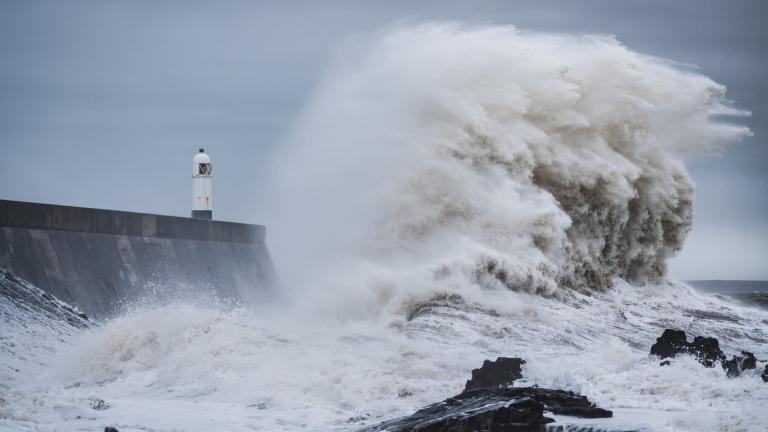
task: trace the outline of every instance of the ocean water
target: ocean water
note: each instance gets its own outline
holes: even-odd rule
[[[764,308],[768,309],[768,281],[742,280],[735,281],[723,280],[696,280],[688,283],[700,292],[711,293],[720,296],[738,300],[749,305],[758,305]]]
[[[678,358],[665,368],[647,354],[650,346],[665,328],[681,328],[693,335],[716,336],[727,354],[750,349],[761,359],[768,358],[768,312],[699,293],[684,284],[666,283],[638,288],[618,281],[613,289],[593,296],[573,293],[559,300],[517,292],[496,293],[500,307],[480,306],[456,297],[440,297],[424,303],[407,319],[340,320],[280,313],[276,304],[262,310],[250,307],[218,307],[187,302],[134,311],[90,329],[62,332],[54,322],[48,327],[7,325],[20,316],[4,315],[3,340],[12,339],[14,356],[28,358],[15,361],[12,374],[4,370],[0,430],[95,430],[111,424],[122,431],[169,430],[352,430],[411,411],[460,392],[472,368],[495,356],[518,356],[527,360],[526,383],[578,391],[616,414],[609,424],[659,431],[713,430],[732,431],[761,431],[768,425],[768,387],[754,370],[729,380],[720,368],[706,369],[690,358]],[[95,399],[103,400],[110,407],[100,411],[92,408]]]
[[[434,23],[396,25],[343,46],[274,157],[269,239],[282,281],[281,296],[266,304],[239,304],[190,297],[134,304],[113,319],[86,329],[74,328],[3,298],[0,430],[94,430],[111,424],[122,431],[189,430],[355,430],[414,410],[460,392],[472,369],[499,355],[525,358],[527,384],[574,390],[616,413],[612,426],[657,431],[762,431],[768,429],[768,387],[754,370],[730,380],[720,368],[707,369],[686,357],[663,368],[647,352],[665,327],[718,338],[728,355],[747,349],[764,361],[768,356],[768,310],[724,296],[701,292],[666,277],[666,260],[681,249],[693,223],[694,184],[685,168],[686,157],[717,154],[752,132],[737,123],[746,113],[728,103],[725,87],[686,66],[631,51],[612,37],[530,33],[507,27]]]

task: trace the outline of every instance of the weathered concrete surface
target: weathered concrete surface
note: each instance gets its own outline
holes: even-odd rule
[[[251,301],[266,297],[275,281],[274,268],[266,245],[264,226],[146,214],[0,200],[0,266],[95,317],[105,317],[115,313],[123,303],[158,294],[213,293],[219,297]]]

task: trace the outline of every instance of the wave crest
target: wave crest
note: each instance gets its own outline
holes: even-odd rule
[[[344,252],[405,273],[421,272],[425,279],[458,275],[477,284],[552,294],[561,286],[583,290],[608,288],[616,276],[637,284],[658,279],[665,274],[667,258],[680,249],[692,223],[694,185],[680,159],[687,155],[716,153],[750,133],[747,128],[717,120],[723,115],[748,115],[727,105],[724,86],[671,62],[632,52],[610,37],[524,33],[509,27],[466,28],[454,25],[426,24],[394,28],[344,52],[320,88],[299,125],[288,172],[301,168],[304,175],[299,188],[284,192],[290,195],[323,196],[323,206],[312,198],[297,200],[310,208],[290,208],[294,214],[312,214],[312,225],[319,220],[329,223],[328,236],[320,242],[350,245]],[[332,220],[343,220],[334,231]]]

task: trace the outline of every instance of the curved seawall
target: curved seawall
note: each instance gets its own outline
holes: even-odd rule
[[[106,317],[117,311],[121,304],[159,293],[213,293],[219,297],[251,301],[266,298],[275,281],[275,272],[265,241],[265,226],[118,211],[0,200],[0,266],[95,317]]]

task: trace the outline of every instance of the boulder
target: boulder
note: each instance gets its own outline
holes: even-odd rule
[[[500,430],[515,432],[544,432],[546,423],[553,422],[553,419],[544,416],[544,405],[531,398],[523,397],[511,399],[488,389],[478,389],[465,392],[441,402],[430,405],[417,411],[412,415],[382,423],[367,430],[372,431],[405,432],[415,431],[424,432],[467,432]]]
[[[481,368],[473,370],[471,379],[467,381],[465,386],[464,391],[486,388],[487,389],[511,387],[515,380],[522,378],[522,366],[526,362],[519,358],[498,357],[495,361],[485,360]]]
[[[693,355],[702,364],[707,367],[713,367],[718,362],[724,364],[726,357],[720,348],[717,338],[698,336],[694,338],[693,342],[688,342],[685,332],[681,330],[666,329],[651,348],[650,354],[658,356],[662,359],[675,357],[680,354]]]
[[[472,377],[466,384],[465,390],[461,394],[418,410],[414,414],[375,425],[365,430],[370,431],[409,432],[489,432],[493,431],[518,432],[543,432],[547,430],[545,425],[554,421],[545,415],[545,411],[555,414],[588,418],[612,417],[611,411],[597,407],[584,396],[567,391],[535,387],[512,387],[514,380],[522,378],[521,366],[525,363],[522,359],[500,357],[495,361],[486,360],[481,368],[473,370]]]
[[[689,346],[685,332],[681,330],[666,329],[661,336],[657,339],[655,344],[651,348],[650,354],[658,356],[663,359],[673,357],[682,353],[688,353],[688,348]]]
[[[469,390],[446,400],[423,408],[409,416],[385,422],[366,430],[369,431],[408,432],[476,432],[499,431],[522,432],[542,432],[546,430],[545,424],[555,421],[544,415],[544,412],[586,418],[603,418],[612,416],[612,412],[595,406],[586,397],[567,391],[533,387],[510,388],[506,388]]]
[[[714,367],[715,363],[720,363],[729,378],[738,377],[744,370],[757,369],[757,359],[753,353],[746,351],[741,351],[741,355],[734,355],[729,361],[719,346],[719,342],[716,338],[697,336],[692,342],[688,342],[685,332],[681,330],[666,329],[651,348],[650,354],[658,356],[662,359],[671,358],[681,354],[692,355],[702,364],[707,367]],[[768,382],[768,364],[761,376],[765,382]],[[661,366],[670,365],[669,359],[660,363]]]
[[[698,360],[702,364],[707,367],[714,367],[717,362],[723,364],[726,359],[725,355],[719,346],[719,342],[716,338],[708,337],[696,336],[690,346],[690,351]]]
[[[761,377],[764,382],[768,382],[768,365],[767,363],[761,375]]]
[[[544,405],[545,410],[557,415],[564,415],[585,418],[605,418],[612,417],[612,412],[608,410],[597,407],[584,396],[568,391],[535,387],[523,387],[513,388],[508,388],[495,390],[495,393],[508,398],[530,398]]]
[[[742,356],[735,355],[729,360],[724,363],[724,367],[728,377],[735,377],[740,375],[744,370],[755,369],[757,365],[757,361],[754,354],[746,351],[741,351]]]

